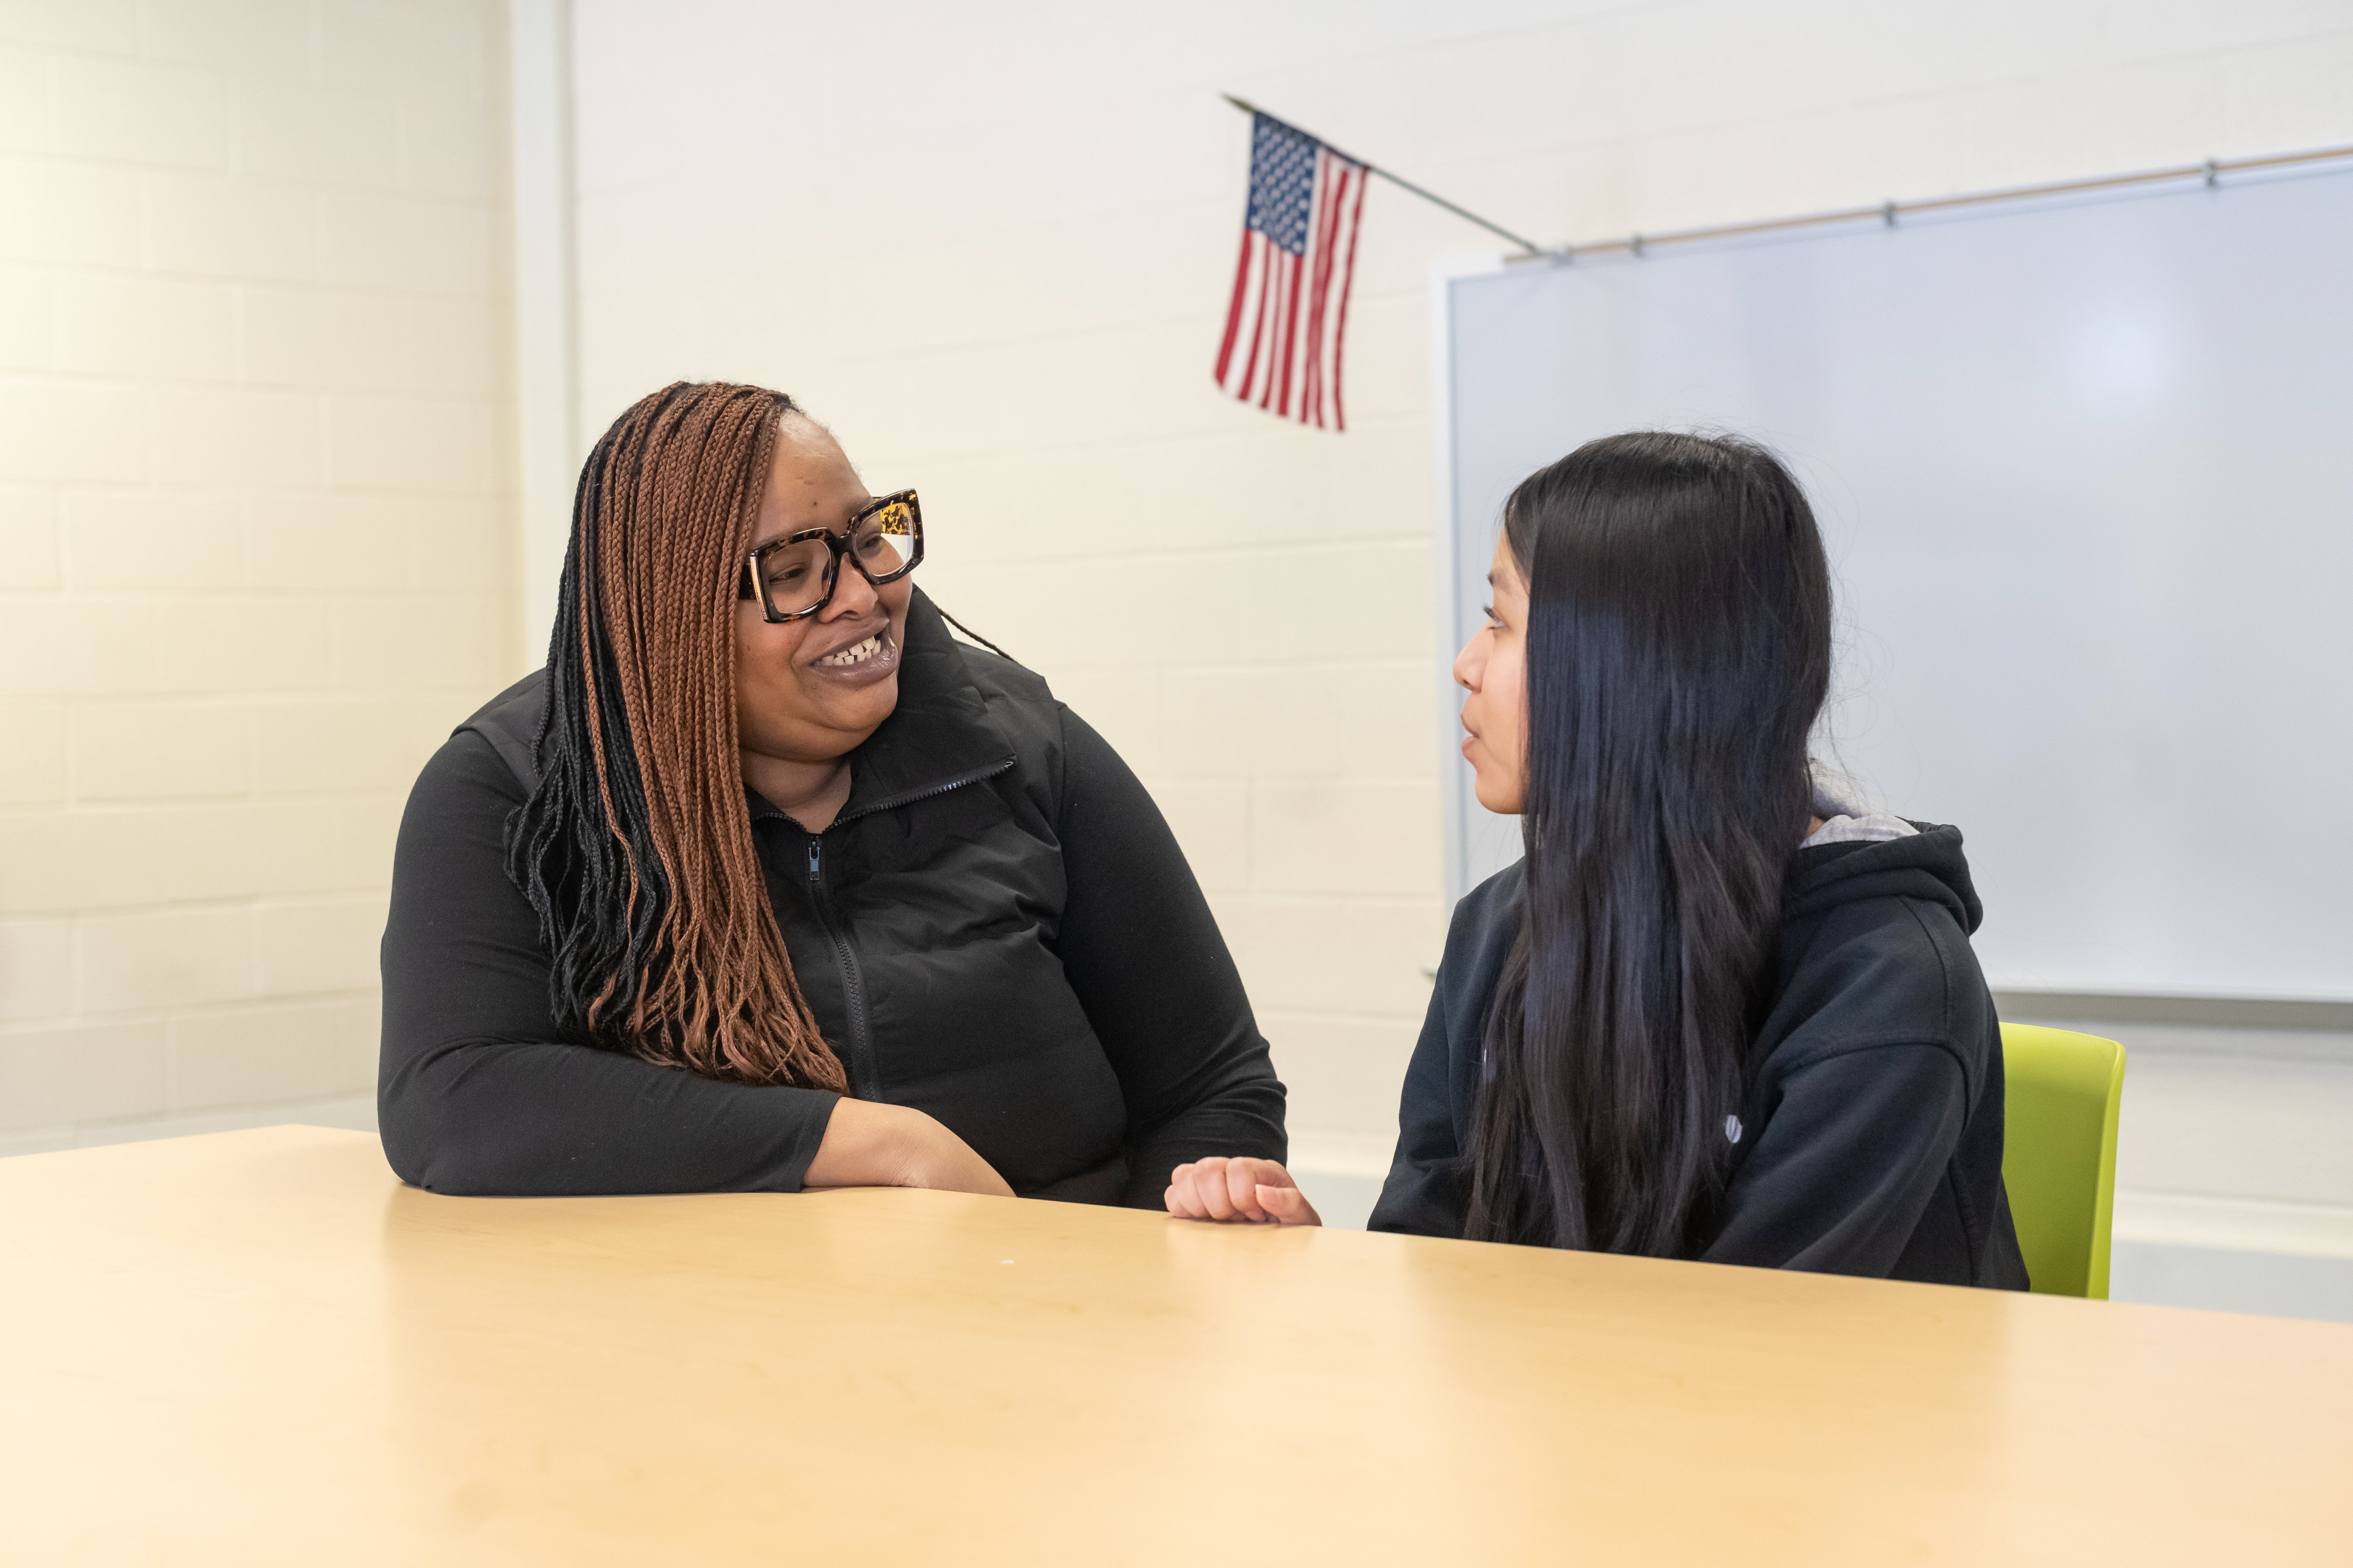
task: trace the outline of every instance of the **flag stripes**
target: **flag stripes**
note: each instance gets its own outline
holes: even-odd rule
[[[1281,416],[1324,428],[1345,429],[1341,374],[1346,314],[1366,175],[1365,169],[1284,124],[1260,114],[1254,121],[1250,195],[1232,295],[1216,366],[1216,379],[1228,395]]]

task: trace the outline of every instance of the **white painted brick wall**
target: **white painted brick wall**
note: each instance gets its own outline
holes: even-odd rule
[[[363,1113],[374,1080],[378,942],[396,812],[424,756],[517,663],[506,245],[503,11],[493,0],[11,0],[0,5],[0,1153],[272,1116]]]
[[[1303,1147],[1381,1152],[1440,941],[1424,280],[1431,258],[1481,247],[1478,233],[1384,186],[1371,196],[1349,336],[1349,436],[1297,431],[1219,400],[1208,380],[1240,215],[1245,122],[1214,97],[1233,89],[1543,238],[1587,238],[2353,139],[2353,14],[2341,0],[1885,6],[1848,0],[1350,2],[784,7],[754,0],[582,0],[578,13],[585,410],[591,426],[674,375],[733,375],[786,386],[834,424],[875,482],[922,486],[939,537],[925,577],[949,605],[1044,671],[1146,777],[1188,847],[1277,1048]],[[516,643],[502,11],[484,0],[0,0],[0,1152],[183,1128],[364,1096],[373,1079],[375,942],[399,800],[448,724],[534,652]],[[2133,1184],[2226,1192],[2234,1161],[2182,1142],[2220,1094],[2251,1139],[2272,1100],[2156,1070]]]
[[[1348,436],[1301,432],[1220,400],[1209,381],[1242,210],[1247,123],[1215,95],[1230,89],[1541,239],[1593,238],[2353,140],[2353,12],[2340,0],[2236,0],[2159,5],[2039,0],[1937,7],[1832,0],[1699,0],[1678,4],[1169,0],[1124,5],[775,6],[752,0],[581,0],[577,14],[585,411],[593,431],[631,399],[675,377],[733,376],[786,388],[832,424],[876,486],[920,485],[936,537],[925,580],[950,609],[1037,668],[1121,749],[1158,795],[1211,896],[1293,1091],[1293,1129],[1319,1148],[1388,1147],[1398,1086],[1441,941],[1425,289],[1431,259],[1483,247],[1480,233],[1386,186],[1370,195],[1347,348]]]

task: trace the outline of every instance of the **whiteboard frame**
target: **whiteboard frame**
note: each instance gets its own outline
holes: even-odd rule
[[[1441,833],[1445,892],[1449,909],[1470,890],[1469,837],[1478,806],[1470,788],[1471,774],[1459,752],[1459,706],[1451,678],[1451,660],[1471,630],[1461,624],[1462,522],[1456,510],[1455,347],[1451,306],[1453,283],[1526,266],[1556,267],[1575,264],[1558,260],[1509,262],[1501,252],[1441,258],[1430,267],[1430,354],[1433,450],[1435,583],[1440,679],[1439,684]],[[2317,988],[2291,993],[2205,986],[2194,990],[2075,983],[2052,994],[2221,1003],[2353,1005],[2353,991]],[[2033,206],[2072,206],[2117,199],[2120,193],[2099,189],[2071,196],[2022,192]],[[2347,165],[2334,162],[2288,172],[2263,169],[2223,183],[2239,184],[2340,171]],[[1786,241],[1790,236],[1778,235],[1710,242],[1708,248],[1745,248],[1749,243]],[[2161,186],[2130,195],[2161,195]]]

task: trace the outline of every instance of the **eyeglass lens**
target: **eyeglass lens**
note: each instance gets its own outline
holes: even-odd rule
[[[902,569],[911,555],[914,511],[904,500],[892,500],[860,521],[853,539],[851,552],[871,576],[880,579]]]

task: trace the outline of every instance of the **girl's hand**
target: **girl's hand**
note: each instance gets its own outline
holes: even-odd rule
[[[1320,1216],[1283,1166],[1275,1162],[1246,1157],[1212,1157],[1174,1168],[1165,1199],[1168,1212],[1178,1218],[1320,1226]]]

